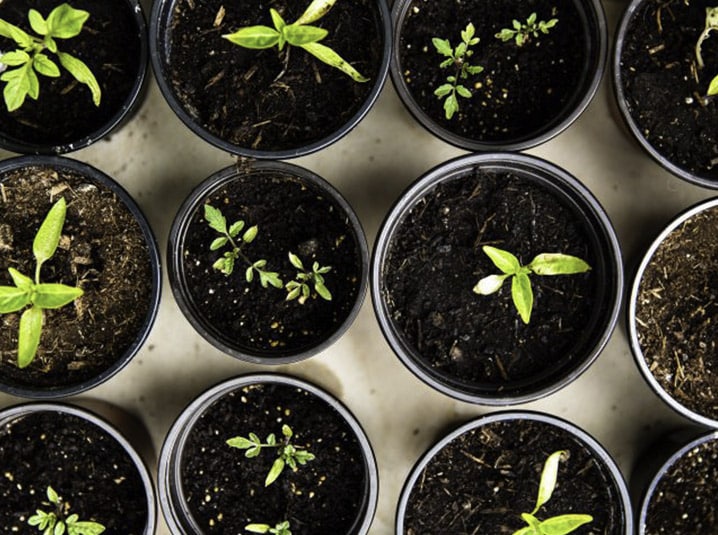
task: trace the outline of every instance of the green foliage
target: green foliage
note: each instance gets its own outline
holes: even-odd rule
[[[300,304],[304,304],[311,294],[310,284],[313,285],[315,293],[325,300],[331,301],[332,296],[329,290],[327,289],[323,275],[327,273],[331,270],[330,266],[322,267],[318,262],[314,262],[311,270],[306,270],[300,258],[291,252],[289,252],[289,258],[290,262],[298,271],[294,280],[290,281],[284,286],[288,293],[286,300],[292,300],[297,299]]]
[[[555,516],[542,521],[535,516],[539,509],[550,500],[557,483],[559,462],[568,455],[568,451],[556,451],[549,456],[544,464],[539,484],[539,488],[535,506],[531,513],[522,513],[521,517],[527,525],[513,533],[513,535],[565,535],[574,531],[579,527],[593,521],[593,517],[585,514],[567,514]]]
[[[530,41],[532,35],[535,39],[541,34],[548,34],[550,29],[554,27],[558,23],[558,19],[554,18],[547,21],[537,21],[537,14],[533,11],[524,24],[515,19],[512,22],[512,28],[505,28],[496,33],[495,37],[505,42],[513,40],[517,46],[521,47]]]
[[[46,493],[49,504],[55,506],[55,510],[49,513],[42,510],[38,509],[35,514],[28,518],[28,524],[35,527],[45,535],[63,535],[66,533],[69,535],[98,535],[104,532],[106,528],[100,523],[89,521],[80,521],[78,514],[73,514],[65,516],[69,509],[69,505],[65,504],[60,496],[54,490],[51,486],[48,486]]]
[[[313,0],[302,15],[293,23],[288,25],[277,10],[270,8],[270,13],[274,27],[260,25],[241,28],[234,33],[221,36],[231,42],[245,48],[254,49],[267,49],[276,46],[281,52],[286,44],[302,48],[324,63],[338,69],[352,78],[355,82],[367,82],[368,80],[331,48],[320,43],[329,34],[326,29],[311,25],[325,15],[337,0]]]
[[[299,465],[304,465],[308,462],[314,460],[315,456],[304,448],[290,443],[294,433],[286,423],[282,428],[283,441],[278,441],[274,433],[267,436],[266,441],[262,442],[255,433],[249,433],[248,438],[239,436],[228,439],[226,443],[231,447],[245,451],[245,457],[250,458],[258,457],[264,448],[277,448],[277,456],[265,480],[265,486],[271,485],[281,474],[287,466],[296,472]]]
[[[69,304],[84,294],[80,288],[57,284],[40,283],[41,266],[54,255],[58,245],[66,214],[66,201],[61,197],[49,211],[36,234],[33,244],[33,253],[36,261],[35,280],[12,268],[8,270],[15,286],[0,286],[0,314],[5,314],[18,312],[27,307],[20,317],[18,337],[18,367],[24,368],[30,364],[36,355],[40,341],[45,309],[57,309]]]
[[[704,68],[704,62],[701,51],[702,44],[710,35],[711,31],[718,29],[718,6],[714,7],[707,7],[704,28],[699,37],[695,46],[695,51],[696,61],[698,69]],[[706,96],[713,96],[718,95],[718,74],[710,81]]]
[[[264,524],[250,524],[244,527],[245,530],[252,533],[280,535],[292,535],[291,528],[289,521],[283,521],[283,522],[276,524],[273,529],[270,525]]]
[[[438,53],[446,58],[440,65],[441,69],[454,66],[453,74],[446,77],[446,82],[437,88],[433,93],[440,99],[444,99],[445,117],[450,120],[459,109],[459,97],[470,99],[473,93],[459,81],[468,79],[469,75],[475,75],[483,72],[483,67],[476,65],[472,65],[467,61],[474,53],[471,47],[479,43],[479,38],[475,36],[475,27],[470,22],[461,33],[461,42],[454,48],[447,39],[433,38],[432,42]]]
[[[23,105],[27,97],[38,100],[40,87],[38,75],[55,78],[61,75],[58,65],[45,53],[48,51],[56,55],[60,63],[76,80],[89,88],[95,106],[100,106],[101,90],[96,78],[84,62],[68,53],[59,51],[56,39],[68,39],[78,35],[89,17],[89,12],[75,9],[66,3],[58,6],[52,10],[46,20],[37,10],[29,9],[28,18],[31,28],[39,37],[31,36],[20,28],[0,19],[0,36],[14,41],[18,48],[0,55],[0,73],[0,81],[6,82],[3,94],[8,111],[15,111]]]
[[[529,323],[533,305],[533,293],[529,276],[533,273],[540,276],[565,275],[583,273],[591,269],[589,265],[581,259],[574,256],[557,253],[545,253],[537,255],[528,265],[522,266],[516,256],[507,251],[486,245],[482,249],[502,273],[487,276],[481,279],[472,290],[479,295],[491,295],[500,289],[507,278],[511,278],[512,284],[512,299],[519,314],[524,323]]]

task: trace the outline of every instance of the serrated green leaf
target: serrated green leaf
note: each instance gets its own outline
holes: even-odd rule
[[[455,50],[454,55],[454,56],[458,58],[462,58],[466,53],[467,49],[467,44],[462,42],[458,44]]]
[[[0,80],[7,82],[3,91],[3,95],[6,106],[10,113],[20,108],[24,103],[26,98],[31,90],[31,81],[28,73],[32,71],[30,64],[27,64],[22,67],[4,72],[0,77]]]
[[[99,107],[101,100],[101,89],[94,75],[86,64],[81,60],[67,53],[57,51],[57,54],[61,64],[77,81],[87,86],[91,92],[93,103]]]
[[[253,447],[253,443],[248,439],[244,437],[238,436],[227,440],[225,443],[231,447],[241,449],[243,450],[248,448]]]
[[[58,246],[63,226],[65,221],[67,205],[65,199],[61,197],[49,210],[38,231],[33,242],[33,253],[39,265],[52,258]]]
[[[30,303],[31,294],[29,290],[8,286],[0,286],[0,314],[4,314],[17,312],[21,310]]]
[[[58,6],[51,11],[47,18],[48,35],[56,38],[67,39],[77,36],[81,31],[84,24],[89,19],[89,12],[72,8],[69,4],[65,3]]]
[[[453,59],[453,50],[450,43],[447,39],[433,38],[432,43],[439,54],[446,56]]]
[[[25,49],[32,48],[34,41],[32,37],[20,28],[5,21],[0,18],[0,36],[11,39],[16,42],[19,46]]]
[[[33,67],[38,73],[48,77],[59,77],[61,73],[59,68],[49,57],[41,53],[37,53],[33,59]]]
[[[34,9],[30,9],[28,13],[28,19],[33,30],[33,31],[39,35],[46,36],[49,32],[49,30],[47,22],[38,11]]]
[[[234,222],[229,228],[228,234],[233,238],[234,238],[242,231],[245,225],[245,223],[242,219],[238,221]]]
[[[210,248],[211,251],[215,251],[221,248],[229,242],[227,241],[229,241],[227,237],[218,237],[211,243]]]
[[[529,324],[533,303],[533,293],[530,280],[527,274],[520,272],[512,276],[512,300],[522,320],[525,324]]]
[[[336,68],[351,77],[354,81],[362,83],[370,81],[369,79],[361,74],[351,65],[346,61],[336,52],[332,49],[320,43],[314,42],[301,45],[302,48],[321,61],[332,67]]]
[[[222,37],[235,44],[245,48],[254,49],[268,49],[278,44],[280,39],[280,32],[273,28],[261,25],[247,27],[241,28],[234,33],[222,35]]]
[[[475,28],[473,24],[469,23],[466,27],[466,29],[461,31],[461,35],[462,39],[465,43],[469,44],[470,42],[473,38],[475,34]]]
[[[18,368],[26,368],[32,361],[36,355],[40,340],[44,315],[42,309],[38,307],[31,307],[24,312],[21,316],[18,335]]]
[[[0,56],[0,63],[1,63],[9,67],[14,67],[24,65],[31,60],[31,56],[26,52],[22,50],[18,50],[14,51],[10,51]]]
[[[35,293],[32,301],[34,305],[44,309],[55,309],[60,308],[72,302],[84,294],[82,289],[61,284],[39,284],[35,286]]]
[[[204,204],[204,217],[206,221],[212,229],[222,234],[227,234],[227,228],[226,219],[220,210],[208,204]]]
[[[262,287],[266,288],[270,285],[276,288],[283,288],[283,283],[279,276],[278,272],[268,272],[260,271],[260,283]]]
[[[280,457],[275,460],[269,472],[266,477],[265,482],[265,487],[270,485],[276,481],[283,471],[285,467],[285,461]]]
[[[437,97],[441,98],[449,94],[453,91],[453,87],[452,85],[447,83],[440,86],[434,91],[434,95],[438,96]]]

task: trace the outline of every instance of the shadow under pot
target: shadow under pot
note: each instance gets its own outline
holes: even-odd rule
[[[0,480],[0,524],[10,533],[37,533],[44,520],[47,533],[60,533],[58,525],[65,523],[65,533],[100,533],[98,525],[104,527],[104,535],[151,535],[155,533],[157,518],[155,494],[151,478],[141,458],[123,436],[111,425],[88,411],[60,404],[41,403],[16,406],[0,412],[0,461],[4,475]]]
[[[638,368],[656,394],[672,408],[685,417],[709,427],[718,427],[718,371],[715,358],[718,341],[715,322],[718,312],[715,281],[718,268],[718,198],[699,203],[678,216],[661,232],[648,249],[635,273],[628,305],[628,327],[630,344]]]
[[[600,2],[593,0],[469,0],[458,2],[427,0],[397,0],[393,6],[394,36],[391,69],[392,80],[402,101],[418,121],[434,135],[458,147],[473,151],[502,150],[523,150],[545,142],[565,129],[579,117],[594,96],[604,72],[607,52],[607,32],[605,16]]]
[[[274,3],[271,8],[262,0],[243,0],[228,4],[222,0],[191,2],[176,0],[159,0],[154,3],[150,35],[151,58],[161,92],[175,113],[193,132],[208,142],[228,152],[261,159],[286,159],[308,154],[328,146],[342,137],[361,121],[378,97],[388,72],[391,41],[390,16],[385,0],[308,0]]]
[[[411,185],[395,204],[383,224],[376,243],[371,273],[374,308],[383,334],[398,357],[419,378],[437,390],[464,401],[492,405],[507,405],[541,398],[569,384],[591,365],[607,342],[614,327],[619,309],[623,282],[621,258],[618,242],[608,217],[590,192],[577,180],[559,167],[534,157],[508,153],[460,157],[434,168]]]
[[[81,149],[106,136],[126,119],[141,97],[148,60],[148,41],[145,21],[139,0],[71,0],[69,4],[56,0],[16,0],[0,4],[0,19],[17,28],[10,39],[8,28],[0,37],[0,69],[4,98],[0,106],[0,147],[17,153],[59,154]],[[33,10],[41,16],[31,25],[29,11]]]
[[[613,64],[613,79],[616,100],[622,116],[632,134],[646,152],[665,169],[684,180],[704,187],[718,188],[718,133],[715,126],[718,122],[718,79],[713,79],[718,73],[718,9],[708,7],[715,3],[705,0],[695,2],[644,0],[633,0],[626,8],[617,30]],[[715,85],[714,94],[710,94],[711,83]]]
[[[471,533],[537,533],[633,535],[633,522],[629,494],[621,473],[614,460],[595,439],[573,424],[549,415],[524,411],[495,413],[473,420],[442,438],[417,462],[407,479],[400,497],[396,521],[396,534],[464,532]],[[536,524],[534,531],[528,531],[530,521]]]
[[[91,166],[66,158],[51,156],[24,156],[3,161],[0,165],[0,363],[0,389],[14,395],[35,398],[55,398],[79,393],[103,383],[124,367],[138,351],[148,335],[156,315],[161,287],[159,256],[153,234],[141,211],[126,191],[114,180]]]
[[[211,176],[195,189],[181,207],[172,226],[168,249],[170,282],[176,299],[183,313],[199,333],[217,348],[239,359],[262,364],[282,364],[307,358],[327,348],[349,328],[359,311],[367,287],[368,249],[362,228],[350,205],[327,181],[303,168],[280,162],[255,162],[244,168],[228,167]]]
[[[377,501],[378,491],[377,467],[368,439],[353,416],[337,399],[312,384],[286,376],[262,374],[240,377],[224,382],[202,394],[185,409],[168,433],[160,456],[159,483],[161,507],[171,532],[181,534],[244,533],[250,525],[277,527],[282,525],[296,535],[327,533],[342,535],[363,535],[369,532]]]

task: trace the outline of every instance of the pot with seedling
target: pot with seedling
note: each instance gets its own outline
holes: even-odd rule
[[[107,380],[125,366],[140,348],[154,321],[160,294],[160,271],[157,247],[147,221],[131,197],[112,179],[98,170],[76,161],[53,156],[27,157],[5,160],[0,166],[0,319],[0,389],[15,395],[39,398],[60,397],[82,392]]]
[[[414,533],[509,533],[515,535],[556,535],[598,533],[616,535],[633,535],[632,511],[627,487],[616,463],[601,445],[583,430],[568,422],[545,414],[521,411],[489,414],[467,423],[443,437],[424,454],[411,471],[400,496],[396,520],[396,533],[402,535]]]
[[[108,134],[125,120],[139,100],[145,77],[148,54],[146,27],[141,6],[137,0],[109,0],[100,3],[89,0],[76,0],[65,3],[58,0],[22,0],[0,4],[0,85],[3,90],[3,100],[0,106],[0,147],[14,152],[49,154],[70,152],[87,146]]]
[[[180,208],[171,229],[168,250],[170,284],[181,310],[199,333],[218,348],[235,357],[257,363],[280,364],[307,358],[329,346],[350,326],[359,311],[367,286],[368,249],[362,228],[350,205],[330,184],[316,174],[297,166],[280,162],[254,162],[242,167],[231,166],[212,175],[193,191]]]
[[[608,217],[594,197],[576,178],[549,162],[530,156],[498,153],[460,157],[440,165],[419,178],[400,197],[384,221],[376,242],[371,273],[371,289],[375,312],[385,337],[401,361],[424,382],[444,393],[465,401],[493,405],[520,403],[546,396],[569,383],[589,367],[607,342],[617,319],[623,286],[622,263],[618,242]]]
[[[393,6],[394,40],[390,72],[395,88],[407,108],[422,125],[439,138],[467,150],[523,150],[548,140],[568,127],[586,108],[598,88],[604,70],[607,51],[607,33],[605,17],[600,2],[592,0],[561,0],[557,2],[509,0],[470,0],[459,3],[427,0],[398,0]]]
[[[186,125],[205,140],[229,152],[255,158],[287,159],[314,152],[343,137],[364,117],[378,96],[388,71],[391,34],[388,9],[384,0],[311,0],[274,4],[269,10],[261,0],[245,0],[229,5],[219,0],[203,1],[162,0],[154,3],[151,30],[152,61],[161,91],[174,111]]]
[[[715,126],[718,116],[718,6],[710,2],[692,2],[644,0],[633,0],[627,7],[617,30],[613,66],[613,76],[615,95],[622,118],[633,136],[647,153],[664,168],[675,175],[694,184],[711,188],[718,188],[718,137]]]
[[[315,385],[290,377],[272,374],[260,374],[240,377],[222,383],[201,394],[184,410],[170,430],[162,449],[159,466],[159,483],[161,507],[171,531],[178,534],[213,533],[269,533],[278,535],[324,533],[347,534],[368,534],[377,501],[377,468],[370,445],[358,422],[338,400]]]

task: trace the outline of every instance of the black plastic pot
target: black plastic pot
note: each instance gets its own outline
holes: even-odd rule
[[[359,312],[368,284],[368,247],[360,222],[351,207],[336,189],[318,175],[295,165],[282,162],[255,162],[244,168],[230,166],[210,176],[192,192],[179,209],[171,229],[167,253],[170,284],[179,307],[197,332],[216,347],[236,358],[260,364],[283,364],[307,358],[327,348],[347,330]],[[247,228],[257,224],[260,233],[246,248],[253,254],[261,245],[269,261],[267,268],[278,272],[285,283],[298,271],[288,263],[287,254],[291,251],[303,257],[306,267],[311,266],[310,254],[302,255],[302,248],[310,244],[315,261],[333,268],[326,276],[326,285],[334,295],[330,302],[314,297],[303,304],[286,300],[287,292],[273,287],[262,288],[256,277],[249,283],[245,278],[246,263],[238,258],[236,270],[228,277],[211,267],[224,250],[212,251],[209,244],[219,235],[208,226],[203,212],[206,202],[222,209],[229,224],[238,219],[244,220]],[[342,266],[336,263],[341,256]]]
[[[514,411],[489,414],[468,422],[440,439],[418,460],[406,480],[399,500],[395,528],[396,533],[400,535],[421,531],[435,533],[456,529],[460,525],[465,532],[491,533],[518,529],[525,525],[520,514],[534,509],[542,467],[547,457],[555,451],[568,451],[568,456],[560,464],[555,493],[535,515],[541,520],[562,514],[591,514],[595,520],[586,526],[602,533],[633,535],[633,518],[628,489],[619,468],[608,452],[590,435],[575,425],[556,417],[536,412]],[[607,508],[600,517],[596,513],[598,505]],[[425,512],[439,509],[436,519]],[[437,490],[437,477],[447,491]],[[591,481],[576,482],[591,473]],[[483,487],[487,487],[492,496],[486,497]],[[579,499],[587,509],[580,509]],[[521,439],[511,438],[515,433]]]
[[[507,405],[521,403],[547,396],[573,381],[591,365],[608,341],[616,322],[622,297],[623,271],[619,244],[609,219],[597,200],[579,181],[564,170],[544,160],[519,154],[501,153],[459,157],[434,168],[415,181],[400,197],[384,221],[375,244],[371,274],[371,291],[375,312],[385,338],[404,365],[420,379],[440,392],[467,402],[490,405]],[[556,221],[544,228],[585,236],[582,240],[595,281],[590,285],[590,312],[584,312],[585,323],[576,336],[561,340],[540,351],[538,345],[533,351],[558,352],[541,367],[516,374],[516,379],[504,373],[514,354],[533,359],[532,352],[516,347],[506,354],[485,345],[487,336],[497,332],[500,327],[474,323],[482,309],[491,304],[487,299],[505,299],[502,310],[511,305],[508,293],[485,296],[473,295],[472,288],[480,278],[497,271],[487,260],[479,246],[486,243],[502,247],[498,242],[513,239],[509,229],[489,227],[500,210],[502,219],[533,236],[533,229],[515,218],[508,202],[527,202],[519,197],[530,189],[546,208],[559,207],[566,221],[573,220],[570,227]],[[532,334],[546,328],[540,324],[521,326],[515,310],[503,340],[519,340],[519,332],[524,339],[544,340]],[[450,349],[436,344],[425,334],[437,332],[456,340]],[[418,264],[402,253],[392,253],[399,242],[404,252],[414,250],[427,258]],[[525,264],[537,253],[562,251],[525,250],[517,253]],[[417,276],[411,265],[435,266],[434,272]],[[435,223],[433,228],[417,230],[418,218]],[[520,192],[516,198],[507,200],[498,197],[509,190]],[[396,236],[401,228],[411,231],[398,242]],[[493,215],[483,206],[476,206],[485,199],[489,208],[496,205]],[[389,271],[391,263],[403,265],[397,273]],[[434,294],[435,287],[440,287],[444,298]],[[532,239],[539,245],[542,231]],[[466,203],[458,207],[458,199],[466,199]],[[447,219],[456,212],[458,219]],[[538,298],[534,308],[541,306]]]
[[[594,0],[575,0],[573,4],[582,34],[577,43],[564,44],[564,48],[575,47],[568,54],[572,59],[583,53],[585,57],[569,74],[578,76],[573,86],[548,93],[543,104],[537,105],[535,113],[543,114],[548,109],[553,111],[539,121],[527,116],[515,120],[509,126],[502,124],[492,128],[492,114],[501,119],[512,112],[527,114],[528,104],[504,108],[511,98],[513,88],[495,87],[488,77],[493,70],[519,69],[514,60],[521,52],[516,52],[512,58],[497,64],[499,51],[515,47],[514,43],[502,43],[503,49],[486,52],[497,40],[494,35],[505,27],[510,27],[514,18],[527,17],[541,5],[534,1],[529,7],[520,2],[489,7],[465,2],[447,4],[437,21],[433,19],[420,29],[416,29],[417,24],[407,27],[407,21],[437,3],[424,0],[396,0],[392,9],[394,39],[390,72],[393,84],[405,106],[419,123],[435,136],[462,149],[473,151],[520,151],[543,143],[565,130],[581,115],[596,93],[604,72],[608,47],[607,24],[601,2]],[[459,97],[460,111],[447,121],[440,100],[433,93],[452,71],[438,67],[443,58],[434,49],[432,38],[448,39],[453,48],[460,44],[460,34],[469,21],[474,25],[479,42],[471,48],[473,55],[467,60],[473,65],[483,66],[484,72],[459,81],[474,94],[469,98]],[[468,134],[456,124],[457,118],[475,123],[486,120],[487,126],[481,133]],[[540,73],[528,71],[520,86],[531,87],[536,97],[536,83],[548,80],[546,72]],[[418,48],[424,53],[420,64],[409,67],[402,58],[405,53],[416,52]],[[423,75],[436,77],[436,87],[423,87],[413,79]],[[549,99],[564,91],[560,103]],[[482,94],[485,88],[493,89],[493,96]],[[552,31],[561,32],[561,13],[558,24]],[[499,107],[492,102],[503,100]],[[548,5],[543,11],[550,12]]]
[[[151,477],[144,462],[133,447],[113,425],[91,412],[74,406],[54,403],[33,403],[10,407],[0,412],[0,456],[5,474],[2,492],[4,497],[0,510],[0,523],[10,532],[29,533],[35,529],[27,524],[28,518],[38,509],[50,512],[55,508],[49,504],[45,496],[47,486],[53,487],[67,505],[64,514],[78,514],[81,521],[91,520],[102,523],[109,533],[126,533],[136,535],[151,535],[155,533],[157,522],[156,497]]]
[[[107,28],[92,27],[94,21],[92,14],[84,27],[93,29],[99,39],[108,42],[108,31],[113,28],[121,33],[123,51],[128,57],[101,58],[100,63],[113,64],[108,72],[100,64],[93,67],[92,58],[83,58],[97,78],[103,92],[103,98],[99,108],[94,107],[88,91],[73,91],[87,102],[81,106],[87,116],[91,118],[84,129],[76,128],[83,118],[77,109],[67,106],[48,108],[41,107],[43,96],[48,90],[51,78],[40,76],[40,94],[37,103],[28,98],[21,111],[27,107],[32,109],[29,116],[21,116],[18,111],[9,115],[3,102],[0,111],[0,148],[19,153],[32,154],[63,154],[84,148],[105,137],[127,121],[142,101],[147,70],[149,51],[147,28],[140,0],[111,0],[117,6],[118,14],[108,15]],[[118,82],[113,78],[120,68],[129,72],[130,83],[120,91]],[[44,17],[50,12],[44,6],[56,7],[62,2],[29,2],[29,7],[38,8]],[[6,11],[12,14],[19,9],[16,2],[0,8],[0,18],[4,18]],[[74,8],[92,11],[93,2],[80,1],[71,3]],[[73,124],[77,130],[62,133],[54,126],[67,123]],[[56,91],[61,93],[72,81],[64,72],[61,80],[65,85],[57,87]],[[26,13],[16,23],[29,31]],[[39,125],[34,131],[25,125],[30,123]],[[102,41],[94,45],[94,50],[100,50]],[[60,46],[61,51],[71,51]]]
[[[179,0],[159,0],[154,3],[150,27],[151,61],[161,92],[176,115],[197,135],[209,143],[227,152],[257,159],[289,159],[309,154],[331,145],[351,131],[364,117],[374,104],[384,84],[388,72],[391,43],[390,15],[385,0],[374,0],[373,14],[359,16],[355,23],[366,26],[365,35],[375,32],[370,43],[354,47],[354,51],[370,48],[379,66],[368,76],[370,89],[365,94],[363,102],[355,110],[339,109],[330,112],[330,117],[322,117],[322,111],[315,112],[297,129],[301,134],[269,148],[263,139],[261,129],[255,138],[246,142],[234,141],[226,123],[215,128],[209,125],[210,111],[202,117],[197,102],[187,102],[187,93],[208,107],[221,104],[230,105],[235,98],[258,103],[259,97],[277,93],[273,88],[277,80],[268,79],[267,84],[257,89],[261,94],[247,94],[246,81],[253,78],[258,66],[275,61],[276,49],[264,51],[251,51],[254,59],[250,62],[236,58],[239,48],[218,37],[236,30],[230,19],[243,12],[256,13],[256,21],[247,24],[271,24],[268,8],[261,6],[242,6],[240,2],[232,8],[219,4],[224,14],[218,26],[214,11],[207,20],[199,19],[194,22],[191,39],[199,54],[201,50],[211,50],[210,54],[225,58],[221,64],[222,74],[204,72],[210,68],[202,65],[203,75],[207,75],[203,91],[190,88],[187,74],[173,75],[173,55],[179,47],[179,38],[173,35],[179,14]],[[239,81],[232,87],[231,95],[207,93],[207,89],[226,76]],[[282,13],[285,8],[299,15],[305,8],[291,3],[287,6],[274,6]],[[274,99],[284,101],[294,98],[289,87],[289,93],[283,91]],[[316,66],[307,65],[306,70],[307,76],[315,77]],[[324,104],[328,107],[339,95],[327,95]],[[316,60],[324,77],[329,74],[321,69],[331,69]],[[298,50],[291,55],[296,60],[306,52]],[[257,130],[254,125],[242,125],[241,130]],[[282,77],[285,73],[280,66],[273,76]],[[206,24],[211,31],[195,31]],[[193,67],[184,67],[190,74],[195,75]],[[306,107],[306,103],[298,102],[296,108]],[[331,35],[323,42],[330,47]],[[338,5],[327,16],[327,20],[338,9]],[[336,123],[331,127],[322,127],[324,123]],[[314,24],[321,26],[326,23],[323,19]],[[284,13],[289,24],[293,18]],[[217,41],[208,42],[206,36]],[[336,117],[344,117],[340,123]],[[310,130],[319,131],[307,135]]]
[[[714,428],[718,427],[718,414],[713,410],[715,391],[710,384],[712,373],[704,370],[703,357],[705,356],[709,366],[714,354],[715,338],[711,323],[703,324],[706,312],[710,315],[710,301],[714,299],[712,286],[702,287],[699,281],[702,276],[713,282],[715,269],[715,226],[691,224],[695,217],[718,211],[718,199],[714,198],[700,202],[678,215],[664,228],[647,249],[635,272],[630,291],[626,317],[629,340],[634,359],[642,375],[654,392],[669,406],[683,416],[702,425]],[[687,291],[670,285],[684,271],[696,275],[696,284]],[[651,315],[648,306],[653,302],[667,303],[659,316]],[[648,350],[646,340],[661,336],[660,351]],[[660,273],[666,284],[656,281],[655,276],[645,283],[648,269],[655,273]],[[671,362],[670,371],[659,364],[660,356]],[[678,250],[676,243],[688,246],[695,244],[694,251]],[[689,378],[693,378],[709,382],[700,385]],[[701,240],[713,244],[706,247],[700,246]],[[707,332],[707,336],[700,335],[700,328]],[[696,347],[696,335],[701,338]],[[675,316],[668,316],[668,312],[674,312]],[[709,308],[701,313],[704,305]]]
[[[39,399],[59,398],[84,392],[107,381],[126,366],[139,350],[149,335],[158,310],[161,290],[161,267],[157,244],[148,222],[139,207],[127,191],[115,180],[92,166],[67,158],[55,156],[21,156],[0,162],[0,204],[14,202],[15,181],[29,181],[17,191],[26,191],[30,186],[47,189],[48,201],[41,214],[26,212],[21,213],[27,220],[22,229],[18,226],[9,237],[3,233],[3,246],[0,251],[5,259],[15,253],[15,266],[21,254],[32,258],[32,249],[23,242],[22,248],[18,247],[19,233],[35,233],[39,224],[54,200],[68,191],[72,191],[73,199],[86,199],[99,197],[111,210],[119,206],[123,208],[123,213],[109,212],[109,221],[123,221],[136,226],[139,247],[145,255],[146,294],[141,297],[123,295],[123,302],[134,299],[137,307],[144,306],[148,312],[143,317],[137,316],[132,328],[112,327],[103,322],[115,319],[118,326],[129,320],[127,316],[118,317],[116,312],[101,312],[88,330],[94,329],[111,332],[114,338],[123,337],[124,348],[103,343],[103,355],[117,348],[118,355],[114,362],[91,366],[85,373],[83,341],[92,335],[84,332],[83,338],[74,342],[74,354],[78,361],[72,371],[61,373],[55,368],[46,376],[26,376],[24,371],[33,369],[35,362],[25,369],[14,369],[15,352],[4,364],[5,370],[0,375],[0,390],[18,396]],[[61,262],[78,268],[77,276],[100,265],[104,269],[112,262],[116,266],[126,248],[113,249],[114,253],[108,253],[107,243],[94,243],[99,237],[89,239],[81,254],[74,252],[75,242],[59,247],[56,255],[65,258]],[[43,268],[43,282],[54,282],[44,277],[61,268],[49,267],[51,260]],[[0,212],[0,225],[6,226],[10,211]],[[5,271],[2,275],[2,285],[12,284],[10,278]],[[88,228],[89,222],[83,220],[77,228]],[[85,255],[88,259],[70,258],[70,250],[77,257]],[[115,268],[115,273],[125,274],[126,268]],[[123,234],[129,234],[129,227],[123,227]],[[116,285],[127,281],[118,280],[112,283]],[[69,216],[63,231],[67,232]],[[51,352],[45,347],[45,351],[51,359]],[[40,349],[44,348],[41,336]],[[22,239],[33,239],[28,235]],[[77,215],[79,222],[83,215]]]
[[[181,414],[167,434],[160,456],[158,482],[161,508],[172,534],[196,534],[205,532],[193,510],[203,505],[187,500],[194,482],[183,477],[183,471],[202,461],[201,456],[211,456],[211,464],[219,468],[230,455],[238,476],[254,479],[258,487],[248,496],[238,496],[234,485],[207,491],[208,502],[240,506],[249,515],[262,515],[262,519],[241,517],[243,522],[276,524],[284,520],[291,520],[293,534],[314,533],[330,519],[340,514],[336,499],[354,503],[354,517],[344,518],[349,528],[330,531],[341,535],[368,534],[378,499],[378,472],[371,445],[356,419],[336,398],[314,385],[291,377],[272,374],[256,374],[231,379],[207,390],[194,400]],[[317,454],[316,459],[299,468],[296,474],[287,469],[271,486],[264,486],[264,477],[275,456],[264,451],[255,459],[245,459],[244,453],[225,444],[226,438],[256,432],[264,440],[265,431],[241,428],[240,424],[254,413],[248,407],[256,403],[266,406],[265,423],[282,439],[279,429],[285,423],[291,426],[297,440],[308,440],[307,436],[322,437],[319,411],[327,410],[343,421],[346,431],[340,434],[355,440],[361,454],[352,463],[361,475],[360,488],[355,496],[325,496],[323,519],[307,518],[296,508],[307,502],[308,491],[299,477],[316,466],[320,473],[331,470],[333,447],[322,455],[320,443],[336,441],[340,436],[320,438],[309,445],[309,450]],[[273,397],[282,396],[288,392],[308,398],[316,408],[312,411],[296,406],[278,406]],[[213,411],[223,404],[232,404],[231,415],[217,428],[210,426],[208,435],[203,419],[211,417]],[[253,503],[269,496],[287,502],[274,513],[275,507],[252,511]],[[190,445],[205,435],[217,441],[217,450],[210,453]],[[322,485],[344,485],[348,488],[356,488],[356,481],[331,481],[329,476],[315,488],[319,500]],[[224,472],[217,473],[217,468],[205,467],[201,475],[212,475],[224,481],[233,476]],[[228,510],[216,524],[230,530],[241,529],[245,526],[227,526],[230,515]],[[287,514],[292,518],[271,518],[272,514]]]

